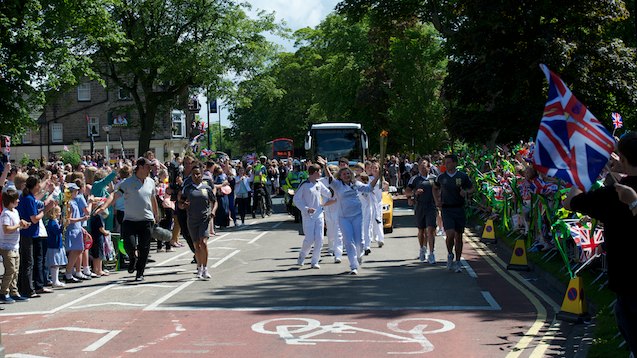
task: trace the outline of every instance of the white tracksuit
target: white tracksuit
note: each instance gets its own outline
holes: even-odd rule
[[[334,204],[324,207],[324,218],[327,228],[328,250],[333,253],[335,259],[339,259],[342,257],[343,247],[343,237],[339,225],[339,204]],[[320,181],[322,181],[324,185],[329,186],[328,178],[321,178]]]
[[[315,182],[307,181],[299,186],[294,196],[293,201],[297,208],[301,211],[302,217],[302,223],[305,236],[298,260],[298,264],[302,265],[312,246],[314,245],[311,264],[315,266],[319,262],[322,245],[324,225],[324,220],[323,207],[321,204],[326,202],[331,196],[330,190],[320,181]],[[310,214],[307,210],[311,208],[315,209],[314,213]]]

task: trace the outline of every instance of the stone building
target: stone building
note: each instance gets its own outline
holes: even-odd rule
[[[129,93],[118,87],[103,87],[99,82],[86,80],[67,92],[62,92],[52,101],[47,102],[43,109],[32,115],[38,124],[38,128],[29,130],[20,138],[12,138],[11,159],[18,161],[26,154],[32,159],[49,158],[50,154],[59,152],[74,145],[79,145],[83,155],[91,154],[91,145],[95,151],[105,155],[107,151],[112,161],[122,154],[122,149],[126,157],[138,157],[139,126],[137,125],[139,117],[134,102]],[[157,158],[164,161],[172,159],[172,153],[183,153],[188,143],[194,112],[168,109],[163,113],[158,114],[150,146]],[[91,142],[91,133],[93,137],[93,146]]]

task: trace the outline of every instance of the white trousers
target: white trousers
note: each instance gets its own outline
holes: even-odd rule
[[[299,265],[303,263],[313,245],[312,259],[311,262],[312,265],[318,264],[323,241],[324,220],[323,213],[313,218],[307,215],[303,215],[302,222],[305,237],[302,246],[298,260]]]

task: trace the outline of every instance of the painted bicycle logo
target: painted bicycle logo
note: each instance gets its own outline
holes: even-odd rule
[[[411,318],[398,320],[387,323],[387,327],[391,332],[380,331],[356,326],[357,322],[335,322],[331,324],[323,325],[318,320],[307,318],[278,318],[259,322],[252,325],[252,330],[258,333],[276,335],[284,339],[287,344],[294,345],[314,345],[318,343],[392,343],[415,344],[419,345],[419,350],[406,352],[388,352],[388,354],[417,354],[431,352],[435,349],[433,344],[427,339],[427,335],[446,332],[456,328],[452,322],[445,320],[430,318]],[[361,336],[371,336],[376,338],[358,338],[353,336],[349,339],[345,339],[342,335],[352,335],[357,333]]]

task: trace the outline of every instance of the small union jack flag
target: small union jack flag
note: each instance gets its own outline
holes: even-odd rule
[[[587,261],[594,256],[597,248],[600,245],[604,242],[603,229],[596,227],[591,237],[592,230],[577,223],[569,226],[571,232],[571,236],[576,244],[580,249],[580,260],[582,263]]]
[[[613,119],[612,122],[615,129],[617,129],[623,127],[623,123],[622,116],[617,112],[613,112],[611,115]]]

